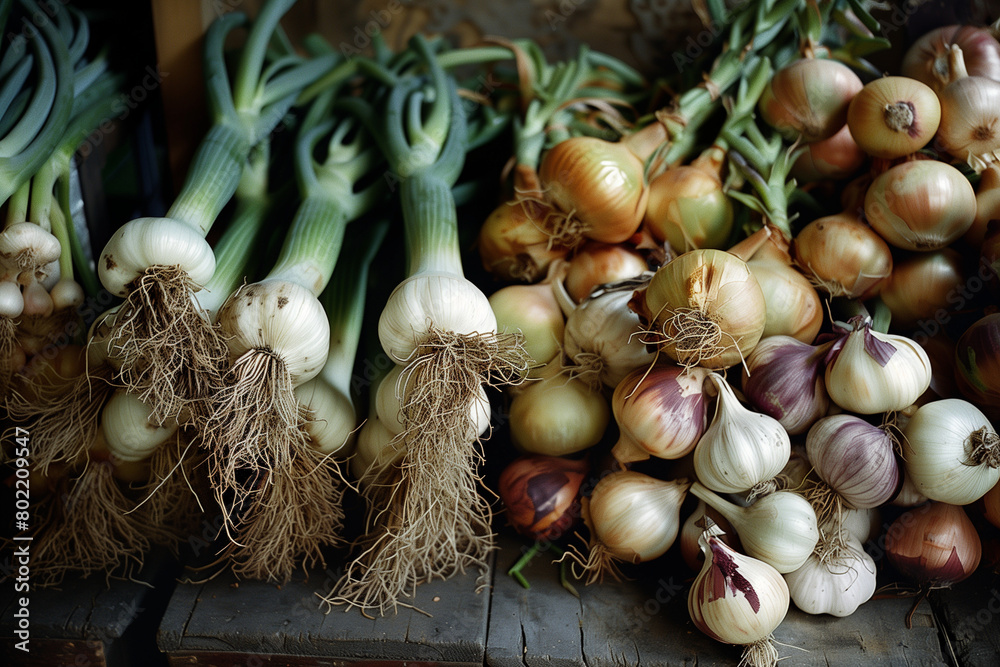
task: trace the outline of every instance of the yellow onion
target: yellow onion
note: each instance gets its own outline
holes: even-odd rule
[[[949,25],[932,29],[917,38],[905,52],[901,65],[901,74],[919,80],[938,92],[954,79],[949,59],[952,45],[958,45],[962,51],[967,72],[971,75],[1000,79],[1000,44],[988,28],[974,25]]]
[[[589,469],[589,462],[585,459],[573,459],[540,455],[522,455],[505,466],[498,479],[498,494],[505,508],[507,520],[517,532],[534,540],[557,540],[580,520],[580,491]]]
[[[964,235],[974,221],[976,213],[976,197],[974,188],[966,177],[955,167],[937,160],[915,160],[896,165],[876,177],[866,193],[864,208],[867,221],[890,245],[907,250],[928,251],[945,247]]]
[[[819,218],[809,223],[799,231],[793,239],[791,251],[794,262],[819,289],[834,297],[867,298],[878,293],[882,283],[891,273],[893,265],[892,251],[883,238],[855,215],[844,212]]]
[[[802,58],[776,72],[766,86],[758,103],[759,110],[763,120],[790,141],[814,142],[829,138],[845,125],[848,106],[863,86],[862,81],[847,65],[835,60],[814,58]]]
[[[689,165],[679,165],[668,169],[654,178],[648,186],[649,194],[644,220],[644,225],[658,242],[667,242],[675,252],[680,253],[697,248],[723,248],[731,233],[733,222],[733,209],[731,200],[725,192],[719,176],[709,170]]]
[[[895,263],[892,273],[880,291],[880,297],[892,313],[892,326],[901,331],[905,328],[916,326],[920,320],[934,318],[938,312],[952,307],[956,291],[966,279],[965,263],[961,253],[949,246],[935,251],[915,254]]]
[[[868,158],[867,154],[861,149],[851,135],[849,127],[845,124],[835,134],[826,139],[804,145],[803,151],[793,164],[790,175],[801,183],[808,183],[829,180],[839,180],[848,178],[856,174]]]
[[[724,369],[741,362],[759,341],[766,324],[766,309],[764,295],[759,284],[744,261],[731,253],[714,249],[697,249],[682,254],[657,270],[645,288],[638,290],[630,305],[647,325],[646,340],[659,346],[660,350],[684,366],[700,366],[711,369]]]
[[[954,79],[938,92],[941,109],[941,119],[937,134],[936,147],[958,159],[965,160],[979,171],[988,163],[997,159],[996,153],[1000,148],[1000,81],[988,77],[968,75],[960,47],[952,44],[950,56],[953,62]]]
[[[765,300],[766,320],[762,337],[785,335],[791,336],[806,343],[813,342],[823,323],[823,310],[817,290],[799,269],[792,262],[787,239],[770,225],[766,225],[728,250],[744,260],[761,287]]]
[[[614,390],[612,398],[612,410],[619,428],[619,438],[611,453],[622,464],[647,459],[651,456],[663,459],[679,459],[694,450],[707,425],[707,398],[703,389],[704,380],[709,371],[697,367],[686,370],[673,364],[659,364],[650,368],[638,368],[621,380]]]
[[[568,237],[586,238],[609,243],[620,243],[629,239],[638,229],[645,210],[648,193],[644,179],[644,164],[624,144],[587,136],[575,136],[558,143],[543,154],[539,168],[539,176],[545,196],[565,215]]]
[[[847,121],[852,137],[861,149],[873,157],[892,159],[904,157],[919,150],[929,143],[937,131],[941,118],[941,105],[935,92],[927,85],[909,77],[899,76],[885,76],[867,83],[852,99],[848,110]]]
[[[512,284],[502,287],[489,296],[489,302],[497,319],[497,329],[499,333],[520,332],[524,337],[524,346],[535,366],[549,362],[560,352],[565,324],[563,311],[554,294],[552,284],[546,281],[529,285]]]
[[[963,237],[963,240],[972,246],[977,247],[981,246],[988,234],[988,227],[991,220],[1000,220],[1000,163],[993,161],[980,174],[980,179],[976,189],[976,215],[974,221]]]
[[[688,610],[693,623],[706,635],[718,641],[745,647],[740,663],[755,667],[777,664],[778,652],[771,642],[771,634],[783,621],[790,603],[788,586],[780,573],[768,564],[740,553],[725,544],[721,539],[721,531],[716,524],[709,524],[698,541],[705,558],[702,567],[691,586],[688,597]]]
[[[550,205],[541,200],[523,196],[518,196],[497,206],[487,217],[480,229],[477,241],[477,250],[484,269],[500,280],[527,282],[535,282],[545,274],[551,261],[568,256],[570,248],[555,242],[547,230],[555,213]]]
[[[920,584],[938,587],[945,587],[964,580],[978,568],[982,553],[981,541],[975,527],[962,507],[938,502],[931,502],[900,515],[886,531],[886,552],[890,563],[903,575]]]
[[[568,261],[563,283],[567,292],[578,304],[587,298],[596,287],[600,285],[637,277],[648,269],[646,261],[642,254],[635,248],[625,244],[615,244],[592,241],[588,241],[575,251]]]
[[[982,498],[982,509],[984,518],[995,527],[1000,528],[1000,482],[991,488]]]

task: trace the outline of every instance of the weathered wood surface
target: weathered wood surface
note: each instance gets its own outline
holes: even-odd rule
[[[1000,662],[1000,577],[985,563],[972,577],[951,588],[931,591],[928,600],[947,631],[946,643],[955,656],[956,662],[964,667],[996,667]]]
[[[687,595],[691,574],[678,568],[675,573],[642,566],[642,580],[616,582],[609,580],[590,586],[576,585],[580,598],[575,598],[559,584],[558,569],[545,554],[535,558],[525,571],[532,589],[525,589],[505,572],[521,554],[522,543],[504,538],[495,571],[486,660],[489,667],[584,667],[619,665],[669,666],[680,665],[736,665],[741,650],[709,640],[690,622],[687,610]],[[908,631],[903,623],[912,599],[874,599],[847,618],[808,615],[792,607],[775,634],[783,666],[804,665],[887,665],[941,667],[949,665],[939,639],[939,631],[929,607],[919,608]]]
[[[3,611],[0,634],[3,638],[3,664],[54,665],[88,665],[92,667],[131,667],[138,664],[151,667],[163,664],[162,657],[155,649],[154,636],[178,569],[175,561],[169,555],[156,553],[148,557],[145,567],[130,580],[116,579],[109,581],[99,575],[83,578],[69,576],[59,587],[34,590],[16,594],[12,584],[3,586],[0,601]],[[13,615],[18,606],[17,598],[22,596],[29,598],[30,627],[29,656],[14,648]]]
[[[320,600],[338,578],[339,571],[317,571],[283,585],[239,580],[224,574],[204,583],[183,583],[178,586],[159,628],[158,645],[174,664],[239,664],[225,661],[242,654],[243,665],[252,659],[256,665],[295,664],[295,656],[312,656],[318,659],[307,664],[340,664],[344,661],[425,662],[471,665],[483,665],[490,597],[488,589],[478,593],[476,572],[420,586],[411,607],[400,607],[397,613],[369,618],[356,609],[335,607],[326,614]]]

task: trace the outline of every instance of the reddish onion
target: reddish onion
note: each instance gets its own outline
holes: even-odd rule
[[[856,174],[868,158],[867,154],[860,148],[850,133],[850,129],[846,124],[830,138],[804,145],[804,150],[794,163],[790,173],[799,182],[804,183],[828,180],[838,180],[848,178]]]
[[[955,348],[955,376],[960,391],[969,401],[984,409],[991,408],[994,415],[1000,407],[1000,313],[993,313],[984,316],[969,326],[957,340]]]
[[[889,561],[900,573],[919,584],[945,588],[970,576],[978,567],[982,554],[981,543],[977,530],[962,507],[933,501],[899,516],[888,529],[886,535],[886,550]]]
[[[534,454],[518,457],[504,468],[498,479],[498,494],[506,509],[506,516],[511,526],[519,533],[535,540],[556,540],[580,521],[582,515],[580,509],[580,490],[590,467],[586,459],[574,459]]]
[[[952,45],[958,45],[964,54],[966,68],[969,74],[1000,80],[1000,43],[987,28],[973,25],[950,25],[933,29],[916,39],[905,53],[901,65],[902,74],[920,81],[938,92],[953,79],[949,62],[949,52]]]
[[[831,403],[824,384],[824,359],[828,346],[815,347],[792,337],[779,335],[763,338],[748,356],[742,376],[742,389],[749,403],[758,411],[777,419],[790,435],[804,433],[817,420],[827,414]]]
[[[679,459],[694,450],[706,427],[708,398],[703,389],[704,380],[710,371],[697,367],[686,370],[674,364],[663,364],[648,368],[638,368],[621,380],[615,389],[612,398],[612,409],[620,431],[619,439],[612,452],[617,461],[624,463],[647,459],[651,456],[663,459]]]

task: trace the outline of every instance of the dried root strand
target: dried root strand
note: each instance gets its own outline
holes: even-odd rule
[[[622,581],[624,577],[619,565],[620,559],[611,552],[605,544],[596,539],[592,539],[588,545],[586,554],[582,554],[575,545],[570,545],[557,562],[570,562],[572,575],[576,578],[584,581],[587,586],[602,583],[606,575],[617,581]]]
[[[13,367],[18,352],[17,331],[18,324],[14,319],[6,316],[0,316],[0,396],[8,396],[12,378],[17,369]]]
[[[76,464],[85,461],[90,444],[96,440],[102,408],[114,392],[113,371],[106,363],[100,365],[70,379],[64,383],[48,385],[34,384],[12,391],[7,402],[8,413],[11,419],[31,433],[33,446],[33,465],[45,475],[51,465],[63,463]]]
[[[210,403],[206,404],[211,409],[198,416],[201,445],[208,453],[208,473],[211,484],[222,507],[227,507],[222,497],[233,490],[238,494],[233,506],[240,506],[247,492],[239,479],[241,470],[287,471],[293,468],[292,453],[307,447],[305,431],[301,428],[303,420],[294,391],[293,380],[284,363],[277,355],[267,350],[254,349],[248,351],[235,361],[226,375],[224,383]]]
[[[176,435],[156,449],[150,458],[149,481],[138,489],[140,499],[134,511],[139,514],[152,525],[162,527],[166,541],[159,544],[174,550],[190,535],[196,532],[199,521],[199,513],[203,512],[202,498],[205,494],[203,478],[197,470],[204,462],[204,453],[193,446],[183,429],[179,429]]]
[[[994,468],[1000,467],[1000,436],[989,427],[983,426],[970,435],[971,451],[969,455],[969,465],[987,465]]]
[[[779,657],[779,653],[776,647],[773,643],[773,636],[768,636],[756,642],[745,646],[738,667],[772,667],[778,663]]]
[[[522,380],[530,364],[521,336],[495,335],[458,335],[433,329],[407,364],[405,386],[414,388],[400,404],[404,428],[399,436],[407,446],[398,468],[399,482],[391,485],[381,479],[367,487],[387,502],[371,505],[367,533],[359,542],[359,552],[325,602],[378,609],[381,614],[396,607],[402,598],[414,596],[418,584],[475,569],[486,573],[488,556],[493,548],[491,504],[481,495],[479,469],[483,456],[477,430],[469,412],[473,401],[478,401],[481,384],[512,384]]]
[[[240,577],[286,583],[298,566],[307,569],[314,566],[325,567],[323,548],[338,546],[343,543],[342,530],[344,518],[342,499],[345,488],[336,460],[306,446],[292,451],[289,469],[259,471],[253,481],[259,489],[249,497],[245,513],[235,521],[235,534],[223,553],[231,560],[233,572]]]
[[[155,266],[148,269],[132,283],[129,294],[116,313],[114,329],[109,342],[111,355],[121,361],[121,379],[127,389],[152,407],[151,421],[160,425],[170,420],[184,421],[186,410],[217,391],[228,356],[226,342],[218,327],[211,324],[193,299],[198,287],[183,270],[176,266]]]
[[[84,576],[99,572],[110,578],[117,575],[126,576],[141,569],[145,553],[162,532],[155,526],[150,526],[142,516],[130,512],[135,506],[135,501],[127,496],[120,482],[114,477],[111,462],[93,462],[71,481],[67,494],[53,497],[57,505],[43,532],[35,537],[32,553],[33,585],[44,586],[58,585],[70,572],[77,572]]]
[[[810,502],[816,514],[817,525],[821,526],[829,524],[834,526],[833,533],[838,533],[842,527],[844,503],[842,497],[830,486],[820,479],[807,478],[802,494],[804,498]]]

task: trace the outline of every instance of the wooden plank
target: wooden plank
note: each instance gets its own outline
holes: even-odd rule
[[[973,576],[949,589],[933,590],[928,599],[946,631],[950,649],[954,652],[957,662],[964,667],[993,667],[1000,664],[1000,579],[992,569],[984,564]]]
[[[202,584],[182,584],[177,587],[160,624],[157,643],[174,664],[229,664],[202,660],[217,660],[218,654],[251,656],[260,661],[269,656],[302,656],[333,660],[397,662],[430,662],[481,666],[485,653],[489,592],[476,593],[477,575],[472,573],[422,585],[411,602],[415,608],[400,607],[397,613],[369,619],[358,610],[337,607],[325,614],[319,597],[326,594],[339,576],[339,571],[314,572],[283,585],[254,581],[238,581],[227,573]]]
[[[600,667],[625,664],[641,664],[648,667],[675,665],[732,665],[739,661],[740,649],[715,642],[699,631],[690,621],[687,610],[687,597],[692,573],[669,557],[628,571],[634,581],[609,581],[589,586],[578,584],[579,600],[562,588],[551,555],[538,555],[524,571],[532,589],[523,588],[505,572],[520,557],[523,541],[503,536],[495,570],[486,661],[490,667],[549,665],[556,667]],[[939,667],[948,666],[938,638],[939,632],[929,608],[918,609],[912,630],[905,630],[904,620],[913,600],[896,598],[872,600],[849,617],[811,616],[793,607],[774,634],[781,655],[788,665],[896,665]]]
[[[22,657],[23,653],[14,648],[13,627],[10,623],[19,597],[24,596],[29,599],[31,664],[89,664],[93,666],[131,666],[138,657],[147,665],[155,664],[156,652],[149,616],[155,617],[158,623],[160,611],[169,595],[177,569],[176,563],[166,552],[155,552],[148,555],[144,568],[131,579],[106,581],[104,577],[94,575],[86,578],[68,577],[59,587],[33,590],[27,593],[15,593],[12,586],[4,587],[0,602],[4,621],[2,625],[3,653],[8,659]],[[65,661],[66,656],[74,656],[73,660]]]

